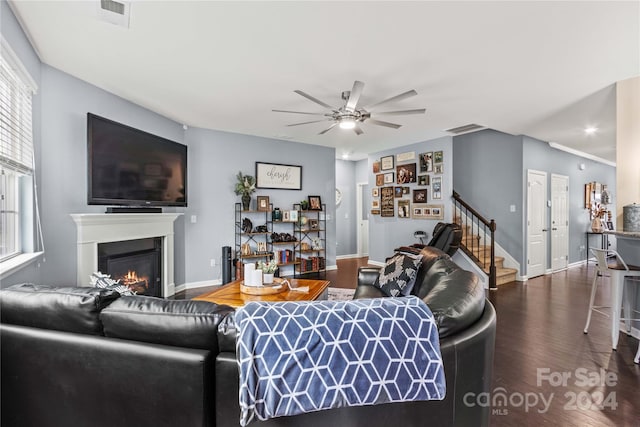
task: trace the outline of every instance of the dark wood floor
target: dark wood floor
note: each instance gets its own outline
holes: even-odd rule
[[[532,279],[525,283],[515,282],[500,286],[498,290],[486,293],[497,309],[497,333],[491,398],[499,398],[502,392],[509,400],[505,406],[498,403],[492,407],[491,426],[621,426],[640,427],[640,366],[632,363],[639,341],[622,333],[617,351],[612,351],[608,319],[598,314],[593,314],[589,334],[583,334],[592,277],[594,270],[592,265],[572,268],[566,271]],[[333,287],[355,288],[358,265],[366,265],[367,258],[338,260],[338,270],[326,272]],[[565,382],[554,386],[543,378],[545,372],[553,379],[560,375],[569,376]],[[189,298],[207,291],[207,287],[182,292],[177,298]],[[598,295],[604,306],[608,301],[609,285],[606,280]],[[521,399],[529,399],[530,405],[521,404]],[[607,380],[611,385],[600,385]]]

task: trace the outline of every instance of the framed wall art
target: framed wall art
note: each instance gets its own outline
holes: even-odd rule
[[[394,188],[394,194],[396,198],[401,198],[403,195],[403,187],[397,186],[395,187]]]
[[[379,189],[378,187],[374,187],[372,190],[372,197],[379,197]]]
[[[413,192],[413,202],[416,203],[426,203],[427,201],[427,189],[414,189]]]
[[[418,185],[423,186],[431,185],[430,184],[430,180],[429,175],[425,175],[427,174],[423,175],[418,175]]]
[[[432,199],[442,199],[442,178],[440,177],[434,177],[432,180],[431,186],[432,192]]]
[[[443,164],[441,163],[439,164],[435,164],[434,169],[434,173],[437,174],[443,174]]]
[[[396,160],[398,163],[406,161],[414,160],[415,158],[415,152],[406,152],[404,153],[400,153],[396,155]]]
[[[376,174],[380,172],[381,168],[381,162],[379,161],[374,161],[372,167],[373,173]]]
[[[384,174],[377,174],[376,177],[376,186],[378,186],[380,187],[384,185]]]
[[[382,157],[380,161],[381,163],[381,169],[382,171],[389,170],[393,170],[394,166],[394,156],[392,155],[390,156]]]
[[[398,217],[407,219],[411,218],[411,216],[410,201],[406,199],[402,199],[398,200]]]
[[[312,210],[322,210],[321,196],[308,196],[309,208],[307,209]]]
[[[389,172],[384,174],[384,184],[392,184],[394,181],[394,174],[393,172]]]
[[[415,183],[416,181],[416,163],[401,165],[397,166],[396,172],[397,182],[398,184]]]
[[[444,162],[443,161],[443,151],[436,151],[434,154],[434,162],[435,164]]]
[[[256,174],[256,188],[276,189],[302,190],[302,166],[257,162],[255,164]]]
[[[381,217],[395,217],[395,208],[394,187],[382,187],[381,190]]]
[[[419,155],[420,167],[420,172],[432,172],[433,170],[433,152],[424,152],[426,153],[422,153]]]

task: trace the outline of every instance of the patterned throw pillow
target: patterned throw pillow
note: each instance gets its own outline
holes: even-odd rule
[[[417,271],[421,264],[423,258],[419,255],[414,255],[406,253],[399,253],[387,260],[385,267],[382,269],[378,278],[374,285],[378,287],[387,295],[393,297],[410,295],[414,285]]]

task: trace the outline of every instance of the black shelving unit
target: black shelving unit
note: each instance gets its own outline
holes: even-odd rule
[[[322,203],[322,210],[302,210],[300,204],[294,204],[294,210],[298,210],[298,220],[295,224],[295,231],[298,241],[296,245],[296,254],[295,277],[301,277],[315,276],[318,277],[326,277],[326,205]]]

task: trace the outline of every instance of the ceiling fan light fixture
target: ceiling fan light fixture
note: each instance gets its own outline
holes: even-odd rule
[[[352,117],[348,116],[346,117],[342,117],[339,122],[339,127],[342,129],[354,129],[356,125],[356,120]]]

